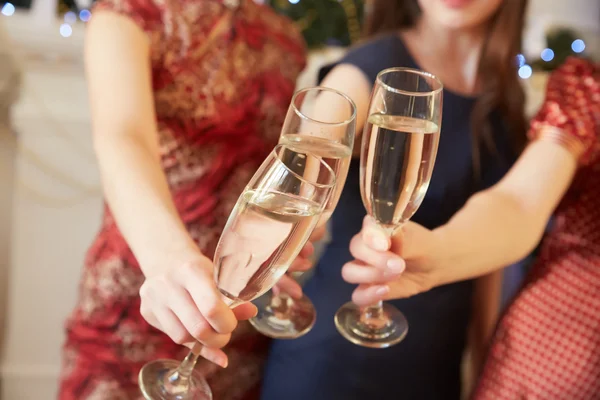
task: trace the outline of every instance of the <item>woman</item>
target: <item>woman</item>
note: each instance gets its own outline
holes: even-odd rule
[[[352,241],[351,250],[356,260],[344,266],[344,277],[349,282],[361,284],[352,297],[358,304],[367,304],[379,299],[375,292],[383,285],[389,293],[384,298],[401,298],[425,291],[432,287],[471,278],[497,270],[523,256],[539,242],[550,214],[554,211],[554,224],[542,242],[538,259],[520,292],[503,316],[494,337],[486,364],[475,394],[475,399],[559,399],[580,400],[597,399],[600,395],[600,196],[600,65],[572,57],[552,74],[548,83],[546,99],[529,130],[530,144],[511,171],[497,185],[473,197],[447,224],[432,231],[411,223],[393,238],[390,251],[386,251],[389,245],[377,248],[373,241],[385,237],[370,221],[366,221],[364,230]],[[380,266],[399,255],[406,260],[406,269],[400,278],[389,281],[382,276]]]
[[[402,66],[426,70],[439,76],[445,85],[443,122],[437,162],[427,196],[413,219],[432,229],[447,222],[474,192],[497,182],[508,169],[525,135],[523,96],[516,73],[515,58],[519,51],[525,1],[451,0],[376,0],[368,18],[367,33],[370,38],[365,44],[352,50],[337,64],[324,68],[322,84],[343,91],[355,101],[358,110],[357,127],[361,128],[366,119],[371,88],[378,72],[385,68]],[[346,185],[332,220],[332,239],[304,290],[316,306],[318,317],[314,330],[298,340],[273,342],[270,353],[262,392],[263,400],[398,399],[458,399],[461,391],[460,367],[471,315],[471,303],[475,289],[472,281],[449,285],[410,299],[397,301],[396,306],[404,312],[410,322],[410,333],[402,343],[382,351],[355,346],[340,336],[333,324],[334,312],[351,297],[353,287],[342,280],[340,273],[343,264],[352,258],[347,247],[354,233],[360,230],[365,210],[360,196],[358,160],[353,160]]]
[[[251,317],[257,309],[247,304],[231,312],[221,300],[212,278],[212,256],[223,226],[239,194],[264,158],[276,143],[297,78],[305,63],[305,48],[301,37],[290,21],[251,0],[99,0],[88,28],[85,57],[91,102],[94,141],[107,200],[102,226],[86,258],[78,303],[68,322],[60,399],[140,399],[136,376],[144,363],[157,358],[182,358],[187,349],[178,345],[198,340],[206,345],[202,355],[224,368],[229,360],[219,348],[226,344],[238,321]],[[230,368],[222,371],[209,362],[202,366],[218,399],[242,399],[253,394],[264,353],[264,339],[245,324],[237,329],[228,351]]]

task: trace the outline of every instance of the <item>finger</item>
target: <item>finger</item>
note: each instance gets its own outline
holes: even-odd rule
[[[390,288],[386,285],[359,285],[354,291],[352,295],[352,301],[359,306],[363,307],[375,304],[379,301],[385,300],[386,296],[390,293]]]
[[[345,281],[352,284],[384,284],[391,280],[397,279],[402,274],[385,269],[374,268],[361,262],[362,261],[355,260],[355,261],[347,263],[342,267],[342,276]]]
[[[398,274],[403,272],[405,268],[404,260],[394,253],[387,251],[379,251],[368,245],[361,234],[354,236],[350,244],[350,251],[353,256],[364,263],[378,268],[390,274]]]
[[[256,316],[258,312],[257,306],[249,302],[248,303],[244,303],[236,307],[232,310],[237,320],[247,320]]]
[[[365,243],[371,247],[375,250],[380,251],[385,251],[389,250],[391,244],[389,236],[383,231],[383,229],[376,224],[370,216],[366,216],[363,221],[363,227],[360,234]]]
[[[153,327],[161,331],[162,331],[162,327],[160,324],[158,320],[150,308],[146,306],[144,300],[142,300],[140,308],[140,312],[143,318]]]
[[[317,242],[323,239],[325,236],[327,232],[327,224],[325,223],[319,223],[319,224],[313,231],[309,239],[311,243],[312,242]]]
[[[228,358],[226,354],[223,350],[216,348],[210,348],[196,342],[191,342],[189,343],[185,343],[184,346],[189,348],[189,349],[197,354],[199,351],[199,355],[209,361],[225,369],[228,365]]]
[[[231,334],[221,334],[215,331],[213,328],[203,316],[197,308],[193,300],[185,289],[181,287],[174,290],[170,291],[168,298],[169,304],[168,304],[172,311],[192,337],[205,345],[212,348],[220,348],[227,344]]]
[[[174,343],[181,344],[191,342],[196,340],[192,336],[173,312],[165,307],[157,307],[153,309],[154,316],[155,315],[161,330],[169,336]]]
[[[298,299],[302,298],[303,295],[302,288],[295,280],[287,275],[284,275],[278,282],[276,286],[279,291],[287,294],[293,298]]]
[[[237,321],[233,313],[227,305],[221,300],[221,294],[215,285],[210,271],[206,272],[206,268],[196,263],[189,263],[181,267],[181,275],[183,282],[177,282],[185,287],[203,316],[216,332],[223,334],[229,334],[234,330],[237,325]]]
[[[228,364],[228,358],[226,354],[223,350],[216,348],[211,348],[204,346],[200,351],[200,356],[222,367],[223,368],[227,368]]]
[[[314,252],[314,245],[311,243],[313,242],[308,241],[303,247],[300,252],[299,255],[300,257],[307,258],[311,256]]]
[[[301,272],[309,270],[312,267],[313,263],[308,259],[301,257],[297,257],[293,262],[290,267],[288,271],[293,272]]]

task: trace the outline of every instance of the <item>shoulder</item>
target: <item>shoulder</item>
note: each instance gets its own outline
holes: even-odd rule
[[[578,58],[572,57],[551,74],[547,84],[545,101],[535,118],[533,119],[529,133],[531,139],[543,138],[551,133],[553,138],[560,131],[560,142],[570,149],[577,149],[574,153],[582,164],[586,164],[596,160],[600,157],[600,70],[598,64]]]
[[[326,66],[321,69],[319,73],[319,81],[323,79],[335,66],[342,64],[350,64],[356,67],[362,71],[371,83],[374,83],[377,75],[381,70],[392,67],[413,66],[412,60],[398,34],[387,34],[372,38],[360,43],[349,49],[347,53],[337,62]]]
[[[384,34],[386,35],[381,35],[359,42],[348,50],[348,52],[344,58],[357,58],[363,56],[385,56],[389,50],[396,50],[400,47],[404,48],[402,41],[397,34]]]
[[[123,15],[132,19],[146,30],[150,27],[158,23],[162,22],[162,17],[165,6],[164,1],[158,0],[98,0],[93,7],[93,12],[104,11],[108,11]]]

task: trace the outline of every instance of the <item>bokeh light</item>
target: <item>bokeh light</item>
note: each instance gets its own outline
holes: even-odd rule
[[[527,79],[531,77],[533,72],[532,67],[526,64],[519,68],[518,73],[519,77],[523,79]]]

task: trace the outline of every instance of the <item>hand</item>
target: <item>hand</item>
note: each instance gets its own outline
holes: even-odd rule
[[[326,224],[322,224],[316,228],[315,228],[308,241],[290,267],[288,272],[304,272],[312,268],[313,264],[311,257],[314,253],[314,247],[313,243],[320,241],[325,237],[327,230]],[[285,274],[273,288],[273,292],[276,296],[281,292],[283,292],[295,299],[300,299],[303,295],[302,287],[300,285],[295,279],[287,274]]]
[[[390,240],[384,231],[376,225],[372,218],[367,216],[363,223],[363,229],[351,241],[350,250],[355,260],[345,264],[342,270],[342,276],[347,282],[359,285],[353,293],[352,299],[358,306],[366,306],[374,304],[381,300],[404,298],[424,292],[435,286],[437,282],[436,271],[433,267],[434,263],[430,259],[430,254],[435,254],[439,241],[434,233],[415,223],[409,222]]]
[[[228,362],[227,357],[220,348],[226,345],[239,320],[246,320],[256,315],[257,309],[252,303],[245,303],[232,310],[224,302],[214,282],[212,261],[199,254],[194,260],[162,273],[148,277],[140,289],[141,303],[141,314],[149,324],[167,334],[174,342],[191,347],[197,341],[204,345],[201,355],[216,364],[226,368]]]

